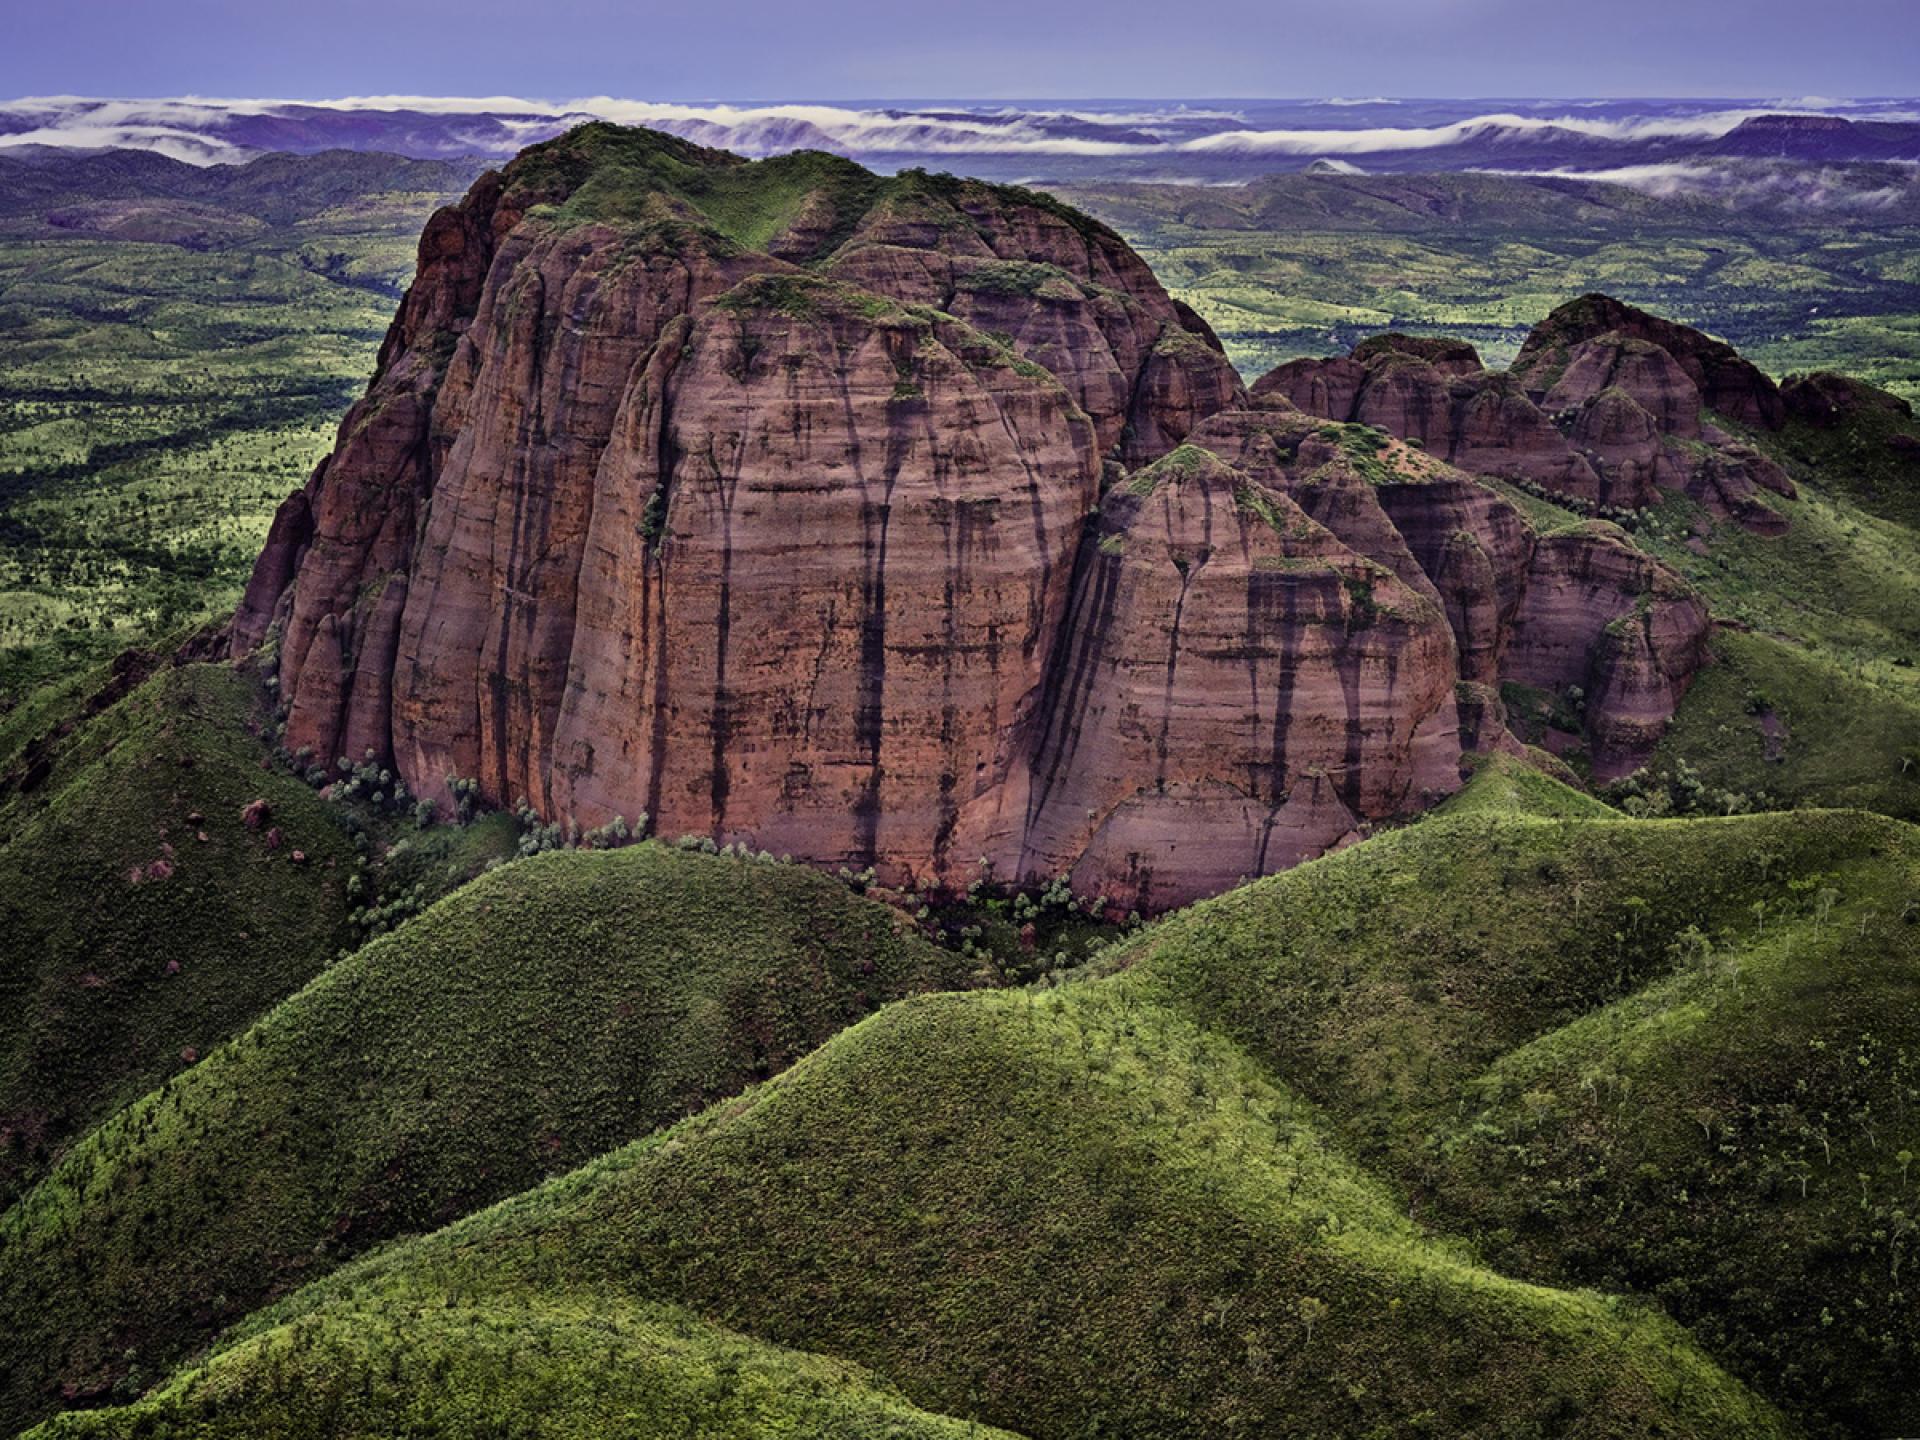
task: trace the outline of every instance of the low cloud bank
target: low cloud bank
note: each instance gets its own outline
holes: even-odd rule
[[[751,155],[819,147],[858,157],[1050,156],[1092,159],[1143,157],[1257,163],[1261,158],[1415,155],[1459,146],[1513,148],[1517,160],[1529,145],[1591,143],[1598,159],[1608,146],[1654,141],[1712,141],[1757,116],[1783,114],[1907,120],[1920,115],[1912,103],[1815,98],[1712,106],[1691,102],[1507,102],[1525,109],[1477,112],[1469,102],[1403,102],[1381,97],[1250,103],[1240,109],[1173,103],[1033,108],[960,103],[914,106],[660,102],[597,95],[559,103],[511,96],[461,97],[386,95],[307,101],[194,97],[134,101],[57,95],[0,103],[0,147],[141,148],[201,164],[240,160],[269,149],[386,148],[417,155],[504,155],[592,118],[649,126]],[[1405,106],[1432,123],[1385,126],[1340,123],[1366,107]]]
[[[1867,212],[1883,211],[1905,205],[1920,205],[1920,165],[1901,161],[1868,168],[1796,165],[1761,162],[1730,163],[1678,162],[1595,169],[1482,169],[1475,172],[1522,178],[1560,179],[1620,186],[1663,199],[1703,197],[1732,207]]]

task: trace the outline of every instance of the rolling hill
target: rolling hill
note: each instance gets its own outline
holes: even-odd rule
[[[0,1429],[43,1411],[54,1396],[98,1396],[150,1379],[264,1300],[390,1238],[435,1227],[771,1075],[871,1009],[907,993],[966,984],[977,962],[928,943],[897,913],[805,868],[683,852],[652,842],[612,852],[550,852],[490,873],[331,968],[235,1038],[98,1128],[0,1222],[0,1314],[22,1348],[0,1391]]]
[[[683,1310],[737,1334],[861,1366],[922,1409],[1040,1436],[1085,1434],[1090,1417],[1130,1436],[1287,1428],[1357,1434],[1382,1425],[1451,1434],[1823,1434],[1912,1423],[1905,1374],[1920,1346],[1900,1291],[1902,1185],[1916,1139],[1911,1109],[1920,840],[1900,822],[1845,812],[1631,821],[1511,761],[1494,760],[1444,813],[1171,916],[1064,981],[1028,989],[896,1002],[747,1093],[432,1235],[376,1251],[227,1329],[212,1351],[133,1409],[52,1422],[48,1433],[118,1434],[161,1419],[199,1434],[279,1426],[313,1397],[372,1434],[423,1405],[409,1377],[433,1375],[446,1423],[467,1434],[477,1394],[509,1425],[552,1398],[561,1424],[590,1425],[600,1399],[563,1381],[591,1359],[580,1337],[598,1318],[610,1367],[655,1346],[653,1327]],[[242,1067],[270,1063],[283,1028],[484,904],[543,894],[558,864],[703,865],[785,884],[804,872],[644,849],[520,863],[467,889],[286,1004],[257,1030],[102,1133],[84,1233],[217,1185],[207,1224],[286,1161],[222,1137],[304,1134],[286,1118],[264,1125]],[[375,1033],[328,1085],[374,1156],[413,1133],[404,1057]],[[498,1010],[497,997],[447,985],[436,1025]],[[56,1177],[10,1217],[77,1215]],[[54,1294],[70,1291],[37,1249],[26,1269]],[[158,1178],[207,1151],[201,1186]],[[28,1245],[61,1229],[44,1217],[24,1227]],[[662,872],[663,897],[694,878]],[[166,1160],[170,1129],[194,1138]]]

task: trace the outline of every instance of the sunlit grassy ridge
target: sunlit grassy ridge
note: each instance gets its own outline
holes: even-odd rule
[[[926,1410],[1039,1435],[1269,1433],[1742,1434],[1910,1425],[1905,1374],[1920,1348],[1904,1289],[1908,1167],[1919,1144],[1920,840],[1898,821],[1844,811],[1636,822],[1508,761],[1493,761],[1447,812],[1171,917],[1057,987],[901,1000],[746,1094],[444,1230],[354,1261],[227,1331],[208,1366],[183,1371],[140,1410],[66,1422],[124,1434],[142,1412],[204,1434],[280,1428],[309,1400],[372,1430],[414,1415],[424,1374],[450,1434],[479,1433],[479,1396],[509,1425],[547,1395],[566,1426],[594,1424],[581,1366],[658,1366],[655,1306],[676,1306],[740,1334],[861,1365]],[[708,954],[735,932],[713,905],[768,919],[810,893],[859,922],[839,937],[849,958],[903,944],[886,915],[801,870],[645,848],[526,861],[476,884],[330,973],[237,1043],[108,1125],[8,1218],[17,1314],[51,1314],[73,1375],[107,1376],[99,1315],[144,1315],[175,1353],[222,1323],[201,1298],[224,1282],[246,1297],[330,1268],[358,1247],[490,1198],[461,1175],[533,1176],[683,1110],[699,1094],[633,1077],[707,1073],[670,1057],[766,1028],[722,1003],[729,1022],[687,1036],[673,1004],[625,1050],[605,1011],[636,933],[624,903],[680,928],[648,954]],[[814,992],[759,989],[748,941],[729,973],[765,1006]],[[782,1064],[789,1051],[717,1066],[738,1081]],[[802,906],[795,933],[836,933]],[[674,1101],[628,1108],[635,1083]],[[588,1314],[613,1330],[584,1350]]]
[[[1467,1087],[1469,1105],[1439,1132],[1431,1166],[1438,1214],[1473,1226],[1486,1253],[1511,1271],[1544,1281],[1640,1289],[1685,1323],[1706,1349],[1766,1393],[1841,1434],[1907,1434],[1920,1419],[1912,1378],[1920,1364],[1914,1269],[1920,1258],[1920,1180],[1912,1173],[1920,1139],[1920,958],[1911,907],[1920,902],[1920,852],[1909,842],[1892,859],[1895,888],[1880,889],[1869,866],[1843,866],[1786,895],[1730,934],[1677,938],[1673,976],[1503,1057]]]
[[[1007,1433],[919,1411],[896,1392],[850,1364],[751,1341],[667,1306],[543,1288],[539,1293],[422,1303],[418,1293],[376,1293],[323,1319],[261,1334],[127,1408],[66,1414],[31,1432],[39,1440],[109,1440],[166,1434],[205,1440],[250,1440],[265,1433],[291,1440],[368,1440],[400,1434],[479,1435],[522,1423],[555,1440],[594,1440],[610,1434],[693,1435],[720,1440],[762,1440],[769,1436],[817,1437],[821,1440],[1014,1440]]]
[[[1563,785],[1531,764],[1503,753],[1481,757],[1475,767],[1473,781],[1436,807],[1435,815],[1449,817],[1483,816],[1508,818],[1573,819],[1615,818],[1617,811],[1587,793]]]
[[[1354,1152],[1402,1185],[1438,1226],[1481,1237],[1487,1253],[1540,1280],[1641,1291],[1659,1299],[1738,1375],[1812,1424],[1898,1433],[1917,1419],[1906,1375],[1920,1359],[1920,1324],[1897,1270],[1912,1241],[1902,1155],[1920,1150],[1920,838],[1910,826],[1859,812],[1808,812],[1700,820],[1506,818],[1469,802],[1461,819],[1442,816],[1193,908],[1117,953],[1127,982],[1240,1041],[1314,1101]]]
[[[806,868],[685,853],[652,843],[613,852],[543,854],[492,873],[331,969],[230,1044],[101,1126],[0,1223],[0,1318],[22,1357],[0,1388],[0,1421],[34,1415],[55,1387],[90,1393],[146,1381],[263,1300],[383,1240],[441,1224],[770,1075],[879,1004],[908,992],[964,984],[975,962],[925,942],[901,916]]]
[[[1905,1395],[1890,1382],[1916,1344],[1909,1311],[1880,1293],[1877,1326],[1782,1327],[1784,1312],[1810,1296],[1838,1315],[1894,1262],[1889,1240],[1859,1241],[1843,1178],[1851,1150],[1793,1185],[1723,1185],[1712,1201],[1725,1261],[1700,1264],[1673,1214],[1636,1229],[1635,1207],[1668,1204],[1664,1183],[1609,1189],[1605,1222],[1582,1212],[1593,1176],[1628,1174],[1701,1130],[1694,1110],[1746,1103],[1737,1064],[1761,1078],[1810,1037],[1834,1041],[1876,1011],[1874,1066],[1799,1066],[1803,1111],[1876,1115],[1871,1193],[1892,1212],[1910,1131],[1912,1028],[1917,844],[1910,828],[1873,816],[1832,812],[1655,822],[1620,819],[1555,783],[1498,762],[1486,767],[1455,810],[1171,917],[1079,979],[1051,989],[928,998],[894,1004],[758,1090],[447,1230],[352,1264],[231,1331],[210,1371],[241,1364],[252,1335],[324,1337],[373,1314],[508,1313],[516,1306],[678,1304],[739,1332],[863,1364],[928,1409],[1044,1435],[1082,1435],[1094,1417],[1127,1435],[1432,1428],[1435,1433],[1770,1433],[1787,1425],[1720,1372],[1716,1360],[1810,1426],[1903,1423]],[[1563,1132],[1579,1143],[1577,1176],[1526,1177],[1514,1144]],[[1654,1312],[1583,1292],[1588,1284],[1656,1296],[1708,1340],[1705,1352]],[[1701,995],[1746,1008],[1727,1034],[1699,1044]],[[1605,1120],[1549,1128],[1544,1088]],[[354,1384],[385,1406],[394,1392],[369,1354]],[[1803,969],[1792,984],[1766,978],[1788,946]],[[1627,1018],[1667,1016],[1664,1049]],[[1810,1259],[1802,1270],[1770,1258],[1796,1243]]]
[[[1785,1434],[1779,1419],[1709,1365],[1673,1327],[1642,1309],[1506,1281],[1408,1223],[1395,1197],[1328,1146],[1314,1114],[1232,1045],[1105,982],[1045,992],[927,998],[895,1004],[748,1096],[445,1231],[365,1260],[247,1322],[225,1344],[302,1325],[328,1329],[362,1308],[508,1307],[519,1294],[585,1291],[616,1312],[637,1297],[671,1298],[747,1334],[839,1355],[869,1367],[925,1407],[1022,1427],[1022,1434],[1364,1433],[1381,1427],[1447,1434],[1530,1435],[1577,1422],[1589,1434]],[[378,1393],[387,1382],[371,1363],[362,1377]]]
[[[0,1201],[41,1172],[93,1123],[184,1068],[301,986],[368,932],[369,907],[418,908],[473,876],[491,859],[513,851],[510,817],[424,832],[328,802],[274,761],[265,733],[272,714],[250,678],[221,665],[163,665],[157,674],[114,703],[95,674],[9,716],[0,733],[0,997],[10,1021],[0,1028]]]

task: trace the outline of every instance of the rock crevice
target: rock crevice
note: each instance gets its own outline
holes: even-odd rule
[[[1480,699],[1463,718],[1460,682],[1586,687],[1595,760],[1616,767],[1645,750],[1694,664],[1705,615],[1678,582],[1605,530],[1543,540],[1494,491],[1437,457],[1290,405],[1464,438],[1449,451],[1479,461],[1511,429],[1486,414],[1533,414],[1541,453],[1557,441],[1573,485],[1594,473],[1517,385],[1485,381],[1465,346],[1384,342],[1313,371],[1288,366],[1247,393],[1202,320],[1172,300],[1119,236],[1040,194],[911,172],[885,180],[831,157],[801,154],[753,164],[652,133],[591,125],[526,153],[434,219],[367,394],[344,419],[335,451],[278,516],[233,629],[236,654],[276,642],[288,747],[323,765],[373,751],[425,797],[470,778],[488,798],[591,826],[646,811],[657,834],[692,833],[925,885],[1070,876],[1077,890],[1156,910],[1305,859],[1458,786],[1463,739],[1517,748]]]

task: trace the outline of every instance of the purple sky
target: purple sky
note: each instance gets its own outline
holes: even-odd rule
[[[8,0],[0,27],[0,96],[63,94],[330,97],[366,93],[512,95],[559,99],[600,93],[639,98],[1154,97],[1385,95],[1665,96],[1888,95],[1920,89],[1920,0],[1185,0],[843,0],[628,0]]]

